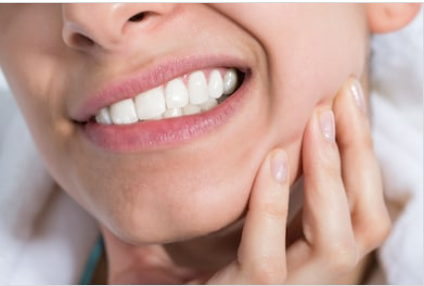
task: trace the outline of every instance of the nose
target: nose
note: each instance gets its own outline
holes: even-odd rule
[[[157,23],[159,19],[168,14],[174,9],[175,4],[171,3],[141,3],[137,4],[129,3],[101,3],[91,4],[73,3],[71,4],[63,4],[62,10],[63,20],[63,25],[62,36],[65,44],[74,49],[85,51],[97,50],[96,48],[109,52],[115,52],[123,49],[128,46],[134,32],[152,24],[152,21]]]

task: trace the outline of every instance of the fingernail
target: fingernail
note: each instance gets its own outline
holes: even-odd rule
[[[279,183],[284,183],[287,179],[287,162],[286,157],[283,151],[277,151],[272,155],[271,162],[271,171],[272,175],[278,184]]]
[[[332,111],[331,110],[327,110],[322,112],[319,114],[319,120],[321,131],[321,132],[325,138],[331,142],[335,142],[335,126],[334,115]]]
[[[366,107],[364,95],[363,90],[359,81],[355,79],[351,85],[350,89],[351,91],[351,93],[354,99],[356,104],[363,114],[366,114]]]

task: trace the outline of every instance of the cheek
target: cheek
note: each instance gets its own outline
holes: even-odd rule
[[[270,119],[272,123],[270,127],[270,133],[276,145],[289,149],[293,168],[297,168],[300,155],[302,138],[305,127],[316,107],[323,106],[330,106],[339,89],[348,77],[353,76],[360,78],[366,69],[366,62],[368,35],[366,27],[365,13],[360,5],[350,4],[279,4],[265,5],[257,4],[254,8],[246,6],[228,5],[222,4],[221,9],[226,13],[238,21],[260,40],[267,52],[268,77],[270,82]],[[265,14],[270,20],[261,19]]]
[[[293,108],[298,108],[305,100],[313,100],[312,105],[322,101],[329,100],[335,93],[345,79],[352,75],[360,78],[364,70],[369,36],[366,25],[367,21],[363,5],[355,4],[297,4],[291,3],[277,4],[215,4],[215,7],[235,21],[259,41],[266,51],[269,76],[273,88],[272,93],[285,97],[288,102],[284,105],[289,105]]]

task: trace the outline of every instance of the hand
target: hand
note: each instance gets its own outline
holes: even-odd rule
[[[194,269],[181,268],[174,264],[161,246],[140,247],[136,249],[120,241],[106,230],[103,230],[110,257],[114,257],[109,275],[109,282],[129,284],[181,283],[198,284],[202,283],[215,284],[324,284],[335,283],[352,272],[364,257],[382,243],[390,230],[390,223],[383,197],[382,184],[378,165],[373,149],[368,120],[359,106],[364,106],[363,99],[359,105],[354,100],[361,92],[359,83],[350,78],[339,92],[334,102],[333,111],[329,109],[319,109],[313,115],[305,131],[302,149],[304,185],[304,203],[302,213],[299,217],[301,232],[294,240],[292,232],[286,235],[289,195],[289,167],[287,163],[287,156],[283,150],[273,150],[265,159],[257,175],[250,199],[237,258],[227,266],[208,278],[200,277]],[[132,262],[131,257],[138,257]]]
[[[382,184],[378,164],[374,153],[368,120],[365,115],[364,100],[359,82],[350,78],[339,92],[334,103],[334,117],[331,110],[317,110],[306,128],[302,152],[304,177],[304,203],[301,220],[303,234],[286,249],[286,230],[289,194],[287,158],[283,150],[275,150],[265,159],[257,177],[250,201],[237,259],[213,276],[207,283],[214,284],[320,284],[333,283],[353,271],[362,258],[381,244],[390,231],[390,222],[383,198]],[[334,118],[338,126],[334,128]]]

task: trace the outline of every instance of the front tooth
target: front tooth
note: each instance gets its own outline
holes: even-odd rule
[[[192,73],[189,78],[188,87],[189,94],[190,98],[190,103],[194,105],[199,105],[207,101],[208,99],[208,86],[206,78],[203,72],[199,71]]]
[[[112,121],[110,117],[109,111],[107,107],[103,107],[97,114],[96,117],[96,121],[97,123],[106,124],[112,124]]]
[[[195,105],[190,104],[184,107],[183,106],[182,113],[185,115],[191,115],[200,113],[202,110],[200,106],[196,105]]]
[[[114,104],[110,106],[110,113],[112,120],[113,124],[128,124],[133,123],[138,121],[138,118],[136,112],[134,103],[132,99],[128,99],[121,101]]]
[[[237,73],[235,69],[234,68],[230,68],[226,73],[224,77],[223,84],[224,82],[224,94],[229,94],[233,93],[237,85]]]
[[[178,117],[182,115],[182,111],[181,108],[169,108],[171,109],[167,109],[163,115],[163,118],[169,118]]]
[[[183,107],[189,103],[189,95],[187,89],[185,85],[181,79],[175,79],[171,81],[166,85],[165,92],[166,104],[168,109],[177,108]]]
[[[137,114],[139,119],[142,120],[158,118],[160,116],[166,111],[166,106],[164,93],[162,87],[159,87],[152,89],[138,95],[135,99],[135,105]]]
[[[213,70],[210,75],[208,88],[209,96],[209,97],[217,99],[222,96],[224,88],[223,86],[223,82],[221,74],[218,70]]]

